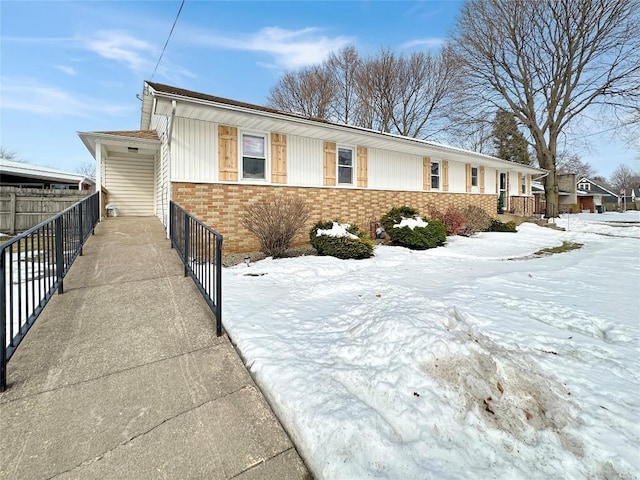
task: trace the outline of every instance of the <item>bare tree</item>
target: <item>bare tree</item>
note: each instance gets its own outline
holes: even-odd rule
[[[313,66],[293,72],[286,73],[271,90],[268,102],[269,106],[280,110],[294,112],[309,117],[324,119],[329,119],[331,111],[331,105],[334,99],[335,91],[334,79],[330,72],[323,66]]]
[[[18,162],[25,162],[19,158],[17,152],[13,150],[11,150],[3,146],[0,146],[0,159],[9,161]]]
[[[563,151],[556,154],[556,169],[557,173],[568,174],[575,174],[577,180],[584,177],[592,179],[596,176],[596,170],[592,165],[585,161],[581,160],[579,156],[565,151]]]
[[[95,179],[96,175],[96,167],[95,162],[84,161],[76,168],[76,172],[89,178]]]
[[[640,172],[637,172],[627,165],[621,164],[613,171],[608,182],[619,191],[621,189],[636,188],[640,183]]]
[[[556,176],[556,161],[558,141],[570,122],[583,114],[589,107],[598,104],[631,111],[638,108],[640,96],[640,69],[639,0],[470,0],[462,8],[452,43],[463,73],[467,93],[475,96],[485,104],[509,109],[527,129],[540,166],[550,172],[544,179],[548,216],[557,215],[558,195]]]
[[[374,57],[367,59],[362,68],[358,77],[360,99],[363,105],[361,109],[368,114],[367,121],[358,123],[366,123],[365,127],[391,133],[394,102],[397,95],[397,88],[395,80],[398,67],[398,60],[395,54],[387,49],[383,49]]]
[[[354,122],[357,115],[359,101],[357,83],[358,77],[358,73],[362,66],[362,62],[354,46],[347,46],[337,53],[331,53],[326,63],[326,67],[333,78],[333,84],[336,90],[331,107],[332,114],[332,118],[336,121],[346,124]]]

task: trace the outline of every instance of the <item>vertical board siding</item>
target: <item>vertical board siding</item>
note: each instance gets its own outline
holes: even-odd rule
[[[531,195],[531,174],[527,174],[526,177],[526,195]]]
[[[368,151],[366,147],[357,146],[357,187],[368,187]]]
[[[151,128],[156,130],[161,142],[160,152],[155,173],[155,215],[161,220],[164,225],[168,225],[169,185],[168,187],[170,159],[170,153],[167,141],[168,121],[168,117],[161,115],[153,115],[151,121]]]
[[[465,163],[465,192],[469,193],[470,192],[471,192],[472,185],[471,172],[471,168],[472,168],[471,164],[467,163],[466,165]]]
[[[337,148],[336,143],[332,142],[324,142],[324,159],[323,163],[324,179],[324,186],[335,186],[337,182],[337,176],[336,172],[337,168]]]
[[[446,161],[446,167],[447,173],[445,178],[444,171],[445,167],[443,167],[443,172],[442,176],[443,180],[443,191],[448,191],[460,193],[464,193],[467,192],[466,187],[466,177],[467,173],[466,164],[455,161]],[[444,190],[446,184],[448,190]],[[469,181],[470,183],[470,176]]]
[[[441,164],[442,168],[442,183],[443,187],[442,188],[445,192],[449,191],[449,164],[448,160],[442,160]]]
[[[479,170],[479,183],[480,193],[485,193],[485,167],[480,165]]]
[[[219,180],[224,181],[238,181],[238,128],[220,125],[218,127],[218,152],[219,174]]]
[[[517,187],[517,195],[523,195],[521,186],[522,184],[522,173],[518,173],[517,176],[518,176]]]
[[[430,157],[423,157],[423,190],[429,191],[431,187],[431,169],[430,167],[431,161]]]
[[[320,186],[324,185],[323,156],[323,144],[322,140],[305,137],[295,136],[289,135],[287,141],[287,169],[288,183],[293,185]]]
[[[381,149],[368,148],[368,188],[415,190],[422,190],[424,186],[423,183],[423,160],[421,156],[407,154],[403,154]]]
[[[271,133],[271,182],[285,184],[287,183],[287,137],[285,134]]]
[[[191,181],[211,181],[215,180],[216,157],[215,152],[216,128],[215,123],[199,120],[176,117],[171,140],[171,152],[172,160],[171,177],[176,180]]]
[[[118,215],[127,216],[154,216],[154,199],[155,177],[154,172],[155,158],[139,157],[132,158],[109,156],[105,163],[105,175],[104,184],[108,192],[108,202],[117,208]]]

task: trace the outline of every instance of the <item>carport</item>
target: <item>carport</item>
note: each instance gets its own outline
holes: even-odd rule
[[[156,182],[161,142],[155,130],[135,131],[79,132],[78,134],[96,161],[96,186],[100,188],[100,209],[102,216],[106,215],[106,205],[120,216],[153,216],[157,214]]]

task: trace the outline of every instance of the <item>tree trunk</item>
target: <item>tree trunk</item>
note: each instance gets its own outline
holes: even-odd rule
[[[540,148],[536,148],[540,166],[548,171],[548,174],[542,179],[545,190],[545,195],[546,205],[544,218],[554,218],[559,216],[559,206],[558,189],[556,173],[555,156],[551,149],[546,149],[542,152]]]

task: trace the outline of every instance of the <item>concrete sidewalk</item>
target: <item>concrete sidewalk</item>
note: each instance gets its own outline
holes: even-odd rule
[[[109,218],[101,223],[65,279],[65,294],[54,296],[7,366],[9,389],[0,395],[0,479],[155,479],[159,478],[254,479],[299,479],[311,478],[289,439],[252,380],[227,337],[215,337],[214,318],[190,278],[185,278],[177,253],[170,249],[160,222],[154,218]]]

